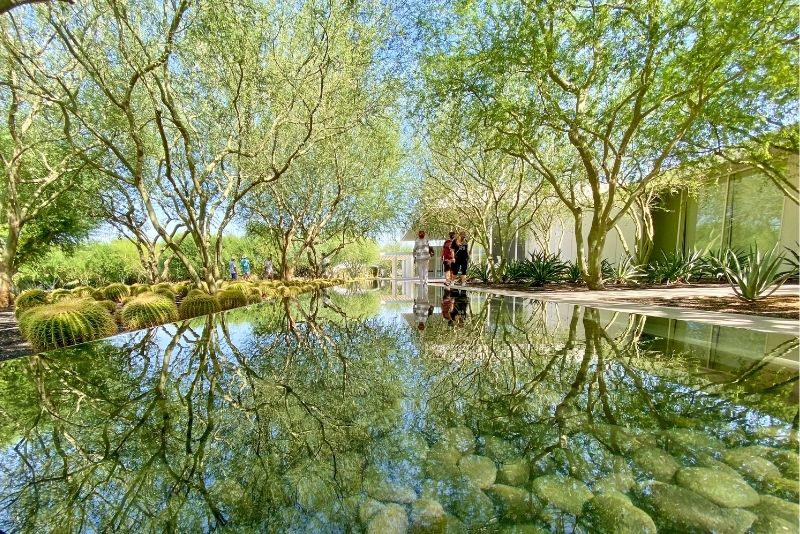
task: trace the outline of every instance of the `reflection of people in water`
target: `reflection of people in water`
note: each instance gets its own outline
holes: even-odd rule
[[[421,331],[425,329],[425,325],[429,316],[433,314],[433,308],[430,303],[428,295],[428,288],[427,284],[419,284],[417,294],[414,300],[413,312],[419,329]]]
[[[442,316],[445,320],[451,327],[453,324],[453,319],[451,315],[454,308],[454,299],[451,290],[445,289],[440,303]]]
[[[467,315],[467,310],[469,302],[467,292],[460,290],[450,290],[453,294],[453,308],[450,314],[453,323],[457,325],[463,325]]]

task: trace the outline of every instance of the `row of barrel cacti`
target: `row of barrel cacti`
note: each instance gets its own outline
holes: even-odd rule
[[[112,284],[100,289],[82,286],[71,289],[58,289],[51,291],[33,289],[20,293],[15,302],[15,310],[21,333],[37,351],[49,350],[114,335],[121,325],[126,331],[150,327],[248,305],[267,299],[288,298],[340,284],[342,280],[320,280],[270,281],[253,282],[243,281],[223,284],[222,288],[213,295],[192,286],[190,282],[127,285],[123,284]]]

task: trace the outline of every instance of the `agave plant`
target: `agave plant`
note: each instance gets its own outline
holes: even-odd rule
[[[518,282],[522,282],[526,280],[528,276],[527,260],[514,260],[507,264],[504,273],[504,281]]]
[[[565,281],[572,283],[580,283],[583,281],[582,272],[579,264],[575,261],[570,261],[566,263],[566,268],[564,276]]]
[[[728,261],[731,267],[726,267],[725,275],[734,292],[740,299],[751,302],[767,297],[780,287],[792,274],[781,270],[785,259],[782,253],[777,253],[777,245],[762,255],[757,246],[748,255],[742,263],[733,251],[728,251]]]
[[[662,251],[661,257],[647,267],[646,276],[649,282],[669,284],[679,282],[688,282],[693,278],[698,277],[703,265],[703,255],[700,251],[692,250],[685,254],[682,250],[677,250],[671,254]]]
[[[788,272],[791,279],[795,279],[800,278],[800,243],[796,242],[795,248],[785,247],[785,249],[789,254],[785,257],[785,261],[789,264],[790,268]]]
[[[620,261],[616,265],[612,265],[611,271],[608,277],[604,271],[603,278],[604,283],[623,284],[638,283],[638,280],[644,275],[644,271],[642,267],[636,264],[631,256],[627,256]]]
[[[467,275],[469,279],[475,279],[480,281],[484,283],[489,283],[491,280],[491,272],[487,262],[483,262],[479,263],[475,263],[469,266]]]
[[[530,260],[525,260],[526,278],[534,286],[542,286],[548,283],[553,283],[562,281],[568,269],[567,263],[560,259],[559,254],[550,254],[544,251],[536,252],[530,254]]]
[[[727,249],[722,248],[715,250],[706,252],[701,259],[697,278],[718,281],[726,279],[726,268],[731,266],[729,259],[729,252],[733,252],[740,263],[746,261],[747,253],[741,249]]]

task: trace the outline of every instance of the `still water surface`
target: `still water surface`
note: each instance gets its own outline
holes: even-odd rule
[[[300,300],[267,303],[0,364],[0,529],[9,532],[205,532],[517,532],[798,532],[798,338],[605,311],[570,305],[436,289],[420,293],[411,285],[373,289],[340,289]]]

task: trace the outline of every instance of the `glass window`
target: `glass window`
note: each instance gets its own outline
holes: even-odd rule
[[[730,214],[730,248],[740,248],[748,251],[754,244],[762,251],[769,250],[779,242],[784,198],[782,192],[766,177],[760,174],[750,174],[734,177],[732,183],[733,188]]]
[[[723,236],[725,217],[726,194],[725,181],[719,183],[713,183],[703,188],[697,198],[697,218],[695,240],[695,249],[700,250],[717,250],[723,242]]]

